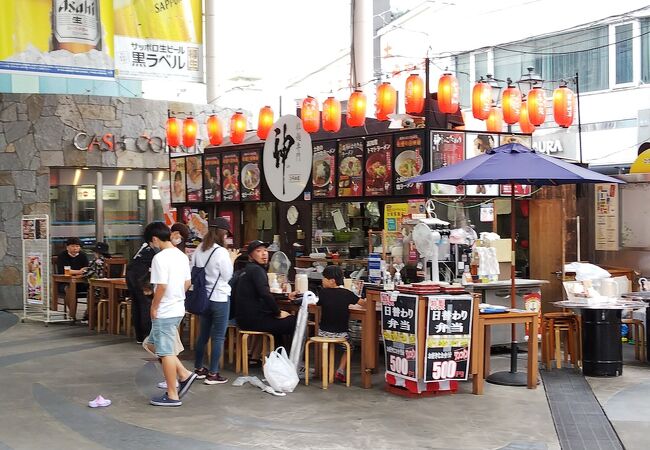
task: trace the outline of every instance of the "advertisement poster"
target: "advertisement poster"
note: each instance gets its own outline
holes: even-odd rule
[[[464,133],[460,132],[431,131],[431,164],[432,170],[451,165],[464,160],[465,154],[465,146]]]
[[[425,367],[424,382],[436,382],[450,380],[467,380],[469,374],[473,308],[472,307],[472,297],[468,295],[457,296],[429,296],[427,308],[427,328],[424,367]]]
[[[203,180],[202,159],[202,155],[195,155],[191,156],[186,156],[186,167],[187,202],[201,202],[203,199]]]
[[[114,77],[113,44],[113,4],[120,0],[1,0],[0,8],[0,70],[22,71],[47,74],[74,75],[98,77]]]
[[[240,157],[238,152],[227,152],[222,154],[222,162],[221,166],[222,172],[222,201],[240,201],[239,170]]]
[[[186,202],[186,181],[185,160],[184,156],[179,158],[170,158],[170,172],[171,194],[171,203],[181,203]]]
[[[392,143],[392,136],[381,136],[366,141],[365,183],[365,196],[385,196],[392,195],[392,156],[393,152]]]
[[[23,236],[23,240],[48,239],[47,234],[47,222],[42,219],[23,219],[22,224]]]
[[[312,172],[312,180],[313,194],[314,198],[332,198],[336,197],[335,181],[336,177],[335,171],[336,167],[336,161],[337,145],[336,141],[327,141],[313,145],[314,153]]]
[[[339,141],[338,162],[338,195],[341,197],[358,197],[363,195],[363,174],[364,152],[364,139],[356,138],[343,140]]]
[[[394,193],[397,195],[424,195],[424,183],[408,183],[407,180],[423,173],[424,169],[423,150],[423,134],[419,132],[415,132],[407,134],[397,135],[395,139],[394,180]]]
[[[409,214],[409,207],[408,203],[400,203],[396,204],[384,204],[384,229],[387,231],[400,231],[402,227],[402,221],[404,216]]]
[[[495,148],[499,145],[499,135],[486,133],[466,133],[465,150],[465,159],[469,159],[485,153],[489,150]]]
[[[511,143],[517,143],[525,146],[531,149],[532,145],[532,136],[528,135],[525,136],[521,135],[500,135],[499,145],[503,145]]]
[[[619,188],[615,183],[595,184],[595,249],[605,251],[619,251]]]
[[[114,17],[115,67],[117,76],[125,78],[155,78],[176,79],[191,82],[203,82],[202,15],[201,0],[177,0],[171,1],[149,0],[113,0]]]
[[[242,151],[241,156],[242,167],[241,172],[241,200],[260,200],[261,196],[261,175],[259,166],[260,156],[260,150],[249,150],[247,151]]]
[[[43,304],[43,278],[42,269],[44,261],[44,256],[40,253],[28,253],[25,262],[26,265],[25,270],[27,282],[27,301],[31,304]]]
[[[204,174],[203,178],[204,188],[204,197],[205,201],[212,201],[217,202],[221,201],[221,185],[220,181],[221,177],[220,160],[220,155],[204,155]]]
[[[382,334],[384,341],[384,346],[386,366],[386,373],[410,380],[417,380],[417,341],[416,337],[417,327],[417,308],[418,296],[413,295],[381,292],[381,316]]]
[[[526,196],[531,195],[532,189],[530,185],[526,185],[514,184],[515,196]],[[512,191],[510,185],[501,185],[500,188],[501,195],[506,196],[510,196]]]

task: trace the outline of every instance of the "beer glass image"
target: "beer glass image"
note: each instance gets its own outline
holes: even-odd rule
[[[195,13],[194,8],[200,8],[200,1],[192,0],[182,0],[175,2],[161,2],[157,0],[114,0],[114,20],[115,34],[121,36],[135,37],[145,39],[151,38],[169,41],[192,42],[198,42],[199,37],[194,23]]]

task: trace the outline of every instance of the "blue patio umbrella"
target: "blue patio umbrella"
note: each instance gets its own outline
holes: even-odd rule
[[[489,184],[510,185],[511,195],[511,233],[512,239],[511,278],[511,307],[516,308],[515,254],[515,184],[523,184],[540,186],[551,185],[593,183],[623,183],[622,181],[576,165],[545,155],[518,143],[510,143],[488,150],[485,154],[422,174],[409,180],[409,182],[427,182],[454,185],[476,185]],[[510,372],[494,374],[487,379],[497,384],[516,385],[526,385],[525,377],[518,376],[516,368],[516,351],[515,326],[512,325],[512,355]]]

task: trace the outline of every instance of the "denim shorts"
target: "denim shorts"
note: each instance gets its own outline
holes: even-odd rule
[[[171,318],[161,318],[152,320],[152,326],[149,338],[155,348],[155,352],[158,357],[177,355],[176,346],[178,330],[177,329],[183,317],[173,317]]]

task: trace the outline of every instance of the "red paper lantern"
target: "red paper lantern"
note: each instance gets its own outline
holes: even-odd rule
[[[407,114],[418,114],[422,112],[424,105],[424,81],[418,74],[412,74],[406,79],[405,92],[405,110]]]
[[[521,111],[522,99],[521,91],[517,87],[509,86],[503,91],[502,98],[502,105],[504,122],[510,125],[518,123]]]
[[[498,107],[492,107],[486,122],[487,131],[494,132],[501,132],[503,129],[503,124],[504,122],[502,109]]]
[[[246,135],[246,131],[247,123],[246,118],[243,113],[237,112],[231,117],[230,126],[230,139],[231,143],[236,144],[241,144],[244,140]]]
[[[522,104],[520,113],[519,124],[520,128],[523,133],[531,134],[535,131],[536,127],[529,120],[528,116],[528,112],[527,101],[523,101]]]
[[[459,108],[459,84],[456,77],[450,73],[444,73],[439,80],[437,96],[438,106],[440,112],[452,114],[457,112]]]
[[[301,116],[302,121],[304,130],[310,133],[313,133],[318,131],[320,127],[320,114],[318,101],[314,98],[310,96],[304,99],[302,103]]]
[[[572,90],[564,86],[555,89],[553,96],[553,113],[555,122],[561,127],[566,128],[570,127],[573,122],[575,107],[575,96]]]
[[[395,88],[388,82],[384,82],[378,86],[376,94],[376,118],[381,121],[389,120],[388,114],[394,114],[396,107],[396,100],[397,96]]]
[[[258,117],[258,123],[257,136],[262,140],[266,139],[271,128],[274,122],[274,117],[273,110],[269,106],[265,106],[260,109]]]
[[[328,97],[323,104],[323,130],[331,132],[338,132],[341,127],[341,103],[333,97]]]
[[[481,120],[486,120],[490,114],[492,102],[492,88],[488,83],[481,81],[474,85],[472,93],[472,113],[475,118]]]
[[[207,132],[209,141],[211,145],[216,146],[220,145],[223,140],[223,130],[221,122],[218,116],[214,115],[210,115],[207,120]]]
[[[197,131],[198,127],[197,121],[191,117],[187,117],[183,122],[183,137],[182,135],[183,147],[190,148],[194,146],[196,142]]]
[[[544,123],[546,115],[545,97],[544,90],[540,87],[537,86],[530,90],[527,100],[528,114],[529,121],[534,125],[538,126]]]
[[[166,125],[166,138],[168,146],[174,148],[179,146],[181,142],[181,125],[178,119],[169,117],[167,120]]]
[[[348,102],[347,120],[347,125],[351,127],[357,127],[365,125],[366,103],[366,97],[361,90],[355,90],[350,96]]]

